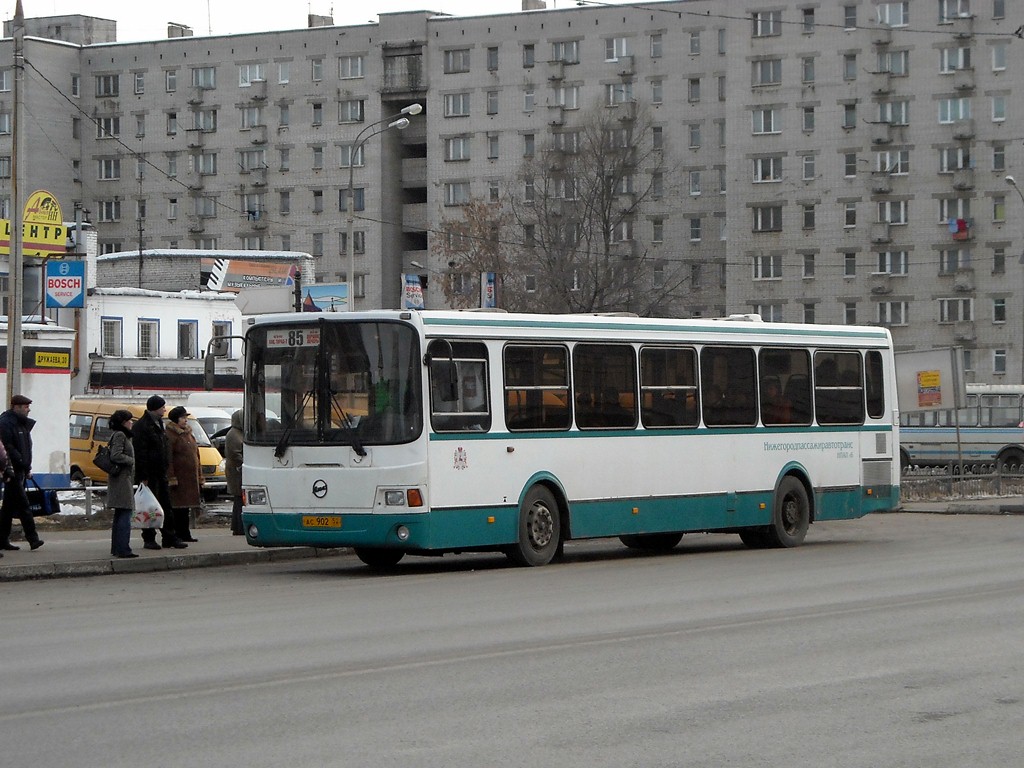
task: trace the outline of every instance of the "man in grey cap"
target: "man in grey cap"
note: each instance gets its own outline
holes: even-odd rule
[[[170,456],[167,437],[164,430],[163,417],[166,410],[165,400],[156,394],[147,399],[147,412],[132,425],[132,440],[135,457],[135,480],[150,487],[164,511],[164,522],[161,530],[163,547],[183,549],[189,546],[177,538],[175,531],[167,475]],[[156,543],[156,533],[154,529],[142,529],[142,536],[145,549],[161,549],[161,545]]]
[[[17,550],[21,548],[9,542],[14,516],[19,518],[24,536],[32,551],[37,549],[45,543],[39,538],[29,506],[25,488],[25,481],[32,476],[32,444],[31,431],[36,421],[28,417],[32,400],[20,393],[11,398],[11,408],[0,415],[0,438],[8,455],[11,471],[4,479],[4,496],[0,512],[0,550]]]

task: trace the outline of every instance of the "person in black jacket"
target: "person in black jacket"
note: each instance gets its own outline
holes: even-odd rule
[[[156,394],[147,400],[147,412],[135,422],[131,429],[135,460],[135,478],[137,482],[147,485],[154,494],[164,511],[164,523],[161,529],[163,547],[183,549],[189,546],[178,539],[175,533],[167,475],[170,456],[167,437],[164,431],[163,416],[166,410],[165,400]],[[156,533],[154,529],[142,529],[142,536],[145,549],[160,549],[161,545],[156,543]]]
[[[32,400],[20,393],[11,398],[11,408],[0,415],[0,437],[6,450],[12,472],[4,476],[4,495],[0,513],[0,550],[16,550],[21,549],[9,541],[14,517],[19,517],[25,538],[33,551],[45,543],[39,538],[32,515],[28,508],[28,500],[25,489],[25,481],[32,476],[32,444],[31,431],[36,421],[28,417]]]

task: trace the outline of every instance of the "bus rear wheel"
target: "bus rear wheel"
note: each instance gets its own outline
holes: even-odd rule
[[[1024,472],[1024,453],[1016,449],[1008,449],[998,456],[998,470],[1003,473],[1020,473]]]
[[[683,533],[655,533],[653,534],[646,534],[624,535],[619,537],[622,544],[631,549],[650,552],[668,552],[677,546],[682,539]]]
[[[385,570],[393,568],[401,561],[405,553],[400,550],[380,548],[372,548],[356,547],[354,551],[357,557],[366,565],[375,570]]]
[[[769,546],[786,548],[798,546],[803,543],[810,523],[810,505],[806,489],[802,483],[794,477],[788,476],[782,480],[775,497],[772,522],[767,529],[767,538]]]
[[[523,566],[539,566],[548,564],[554,557],[558,551],[561,539],[561,522],[558,504],[550,491],[542,486],[535,486],[527,493],[520,510],[517,542],[506,550],[506,554],[513,563]]]

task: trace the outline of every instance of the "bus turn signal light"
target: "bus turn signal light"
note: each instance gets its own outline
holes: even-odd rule
[[[408,506],[413,507],[423,507],[423,502],[422,497],[419,489],[409,489],[407,493]]]

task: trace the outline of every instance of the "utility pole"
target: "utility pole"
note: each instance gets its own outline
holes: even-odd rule
[[[22,165],[24,124],[23,120],[24,42],[24,14],[21,0],[17,0],[16,9],[12,27],[14,76],[13,95],[14,114],[12,127],[13,141],[12,164],[11,229],[9,263],[9,295],[7,337],[7,350],[6,403],[10,403],[11,397],[21,392],[22,354],[22,317],[24,296],[23,239],[23,206]]]

